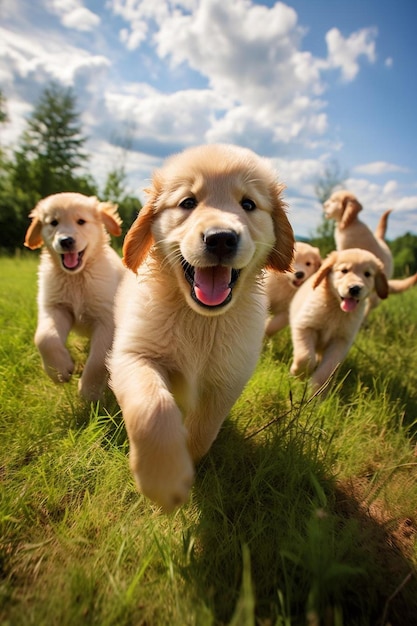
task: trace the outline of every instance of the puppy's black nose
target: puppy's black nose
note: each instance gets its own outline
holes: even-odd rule
[[[358,297],[361,291],[361,286],[357,285],[352,285],[354,286],[349,287],[349,292],[350,296],[354,297]]]
[[[203,240],[208,251],[216,255],[219,259],[230,256],[236,252],[239,241],[239,236],[234,230],[211,228],[206,231],[203,236]]]
[[[295,278],[299,280],[302,280],[300,279],[304,278],[304,272],[302,271],[298,271],[296,272],[295,273]]]
[[[65,237],[61,238],[59,242],[61,247],[65,250],[69,250],[73,247],[75,243],[75,239],[73,237],[67,236],[69,237]]]

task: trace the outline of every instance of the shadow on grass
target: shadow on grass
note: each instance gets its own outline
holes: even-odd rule
[[[256,621],[240,622],[235,613],[244,575],[243,552],[247,547],[250,557],[250,570],[257,624],[306,624],[306,612],[326,620],[325,624],[387,624],[415,625],[417,610],[417,579],[410,562],[411,537],[415,529],[410,519],[395,523],[371,513],[365,502],[363,491],[358,486],[337,484],[328,474],[325,461],[320,460],[319,448],[324,444],[317,436],[317,424],[302,426],[287,423],[271,430],[265,438],[246,439],[232,421],[228,421],[207,457],[200,466],[194,491],[194,500],[200,512],[199,520],[192,532],[196,538],[190,561],[182,570],[186,581],[195,587],[198,597],[210,606],[218,624],[251,624]],[[410,543],[398,539],[399,526],[409,530]],[[342,622],[336,620],[337,611],[344,616]]]

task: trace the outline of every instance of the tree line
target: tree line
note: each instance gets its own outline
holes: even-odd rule
[[[103,188],[99,186],[87,169],[90,156],[85,149],[87,138],[83,132],[73,88],[65,88],[55,82],[46,86],[27,121],[26,126],[14,150],[0,145],[0,251],[12,253],[23,246],[24,237],[29,221],[28,215],[40,199],[54,193],[69,191],[98,196],[102,200],[107,200],[118,204],[123,223],[123,236],[141,209],[140,200],[127,191],[126,172],[123,163],[109,170]],[[394,275],[400,276],[417,272],[417,235],[406,233],[393,241],[388,242],[394,255]],[[336,160],[329,164],[322,177],[316,181],[315,193],[318,200],[321,204],[329,197],[334,189],[341,186],[347,178],[347,172],[342,171]],[[323,257],[335,247],[333,236],[333,223],[323,217],[321,222],[308,240],[320,249]],[[0,90],[0,126],[8,124],[7,103]]]
[[[109,170],[102,190],[87,169],[90,156],[85,149],[87,138],[83,133],[74,93],[71,88],[64,88],[56,83],[51,83],[45,88],[26,123],[24,131],[13,149],[0,145],[0,251],[12,253],[23,246],[24,236],[29,223],[28,215],[40,199],[52,194],[67,191],[97,196],[101,199],[110,201],[118,204],[125,234],[141,208],[140,200],[127,191],[125,166],[121,164]],[[0,125],[8,124],[7,102],[0,91]]]

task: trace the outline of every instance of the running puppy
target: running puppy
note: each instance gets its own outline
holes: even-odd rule
[[[292,271],[281,273],[270,270],[266,270],[265,281],[265,288],[268,299],[270,316],[266,323],[265,334],[269,337],[287,326],[289,322],[289,308],[291,301],[299,287],[314,273],[318,270],[322,262],[319,249],[303,242],[296,242],[295,245],[293,267]]]
[[[253,371],[261,349],[266,311],[266,298],[263,292],[261,274],[266,266],[281,272],[289,269],[293,254],[294,238],[281,197],[283,186],[277,183],[275,174],[268,163],[249,150],[228,145],[209,145],[189,149],[170,158],[162,168],[154,173],[148,200],[127,235],[124,244],[124,262],[131,271],[122,285],[117,298],[115,341],[109,361],[111,385],[122,409],[130,444],[130,464],[139,490],[167,511],[187,501],[194,477],[194,464],[207,453],[223,422]]]
[[[354,194],[346,190],[340,190],[333,193],[323,206],[325,215],[328,219],[335,219],[335,230],[334,234],[337,251],[355,247],[364,249],[371,252],[382,261],[385,274],[388,280],[389,294],[398,294],[405,291],[417,283],[417,273],[412,276],[402,279],[392,279],[393,267],[393,259],[391,251],[385,239],[388,218],[391,210],[385,211],[381,217],[374,233],[358,218],[358,214],[363,208]],[[380,300],[375,294],[370,301],[369,308],[376,306]]]
[[[358,332],[366,313],[367,301],[375,292],[381,300],[388,296],[388,286],[381,261],[368,251],[356,248],[331,253],[324,261],[318,272],[302,285],[294,296],[290,306],[290,321],[293,349],[293,360],[290,370],[293,376],[310,376],[314,392],[323,385],[336,367],[344,360]]]
[[[65,344],[71,328],[91,338],[89,355],[79,382],[79,391],[88,400],[97,401],[107,382],[106,355],[111,345],[114,331],[113,308],[115,293],[123,275],[126,271],[119,256],[110,246],[107,231],[116,236],[121,234],[121,220],[117,212],[117,206],[77,193],[59,193],[47,197],[39,202],[30,214],[32,221],[26,233],[25,245],[31,249],[43,247],[38,275],[38,322],[35,338],[35,343],[41,354],[44,370],[54,382],[69,382],[74,369],[74,362]]]

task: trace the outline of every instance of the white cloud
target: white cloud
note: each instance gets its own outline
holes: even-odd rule
[[[280,1],[270,7],[256,4],[251,0],[236,0],[232,3],[221,0],[180,0],[174,4],[149,0],[112,0],[112,11],[123,18],[128,26],[121,31],[121,38],[129,50],[133,50],[145,40],[153,43],[160,59],[169,62],[173,68],[188,67],[205,78],[211,91],[206,91],[207,107],[211,98],[214,104],[207,136],[208,141],[233,141],[256,147],[261,144],[265,153],[275,153],[278,147],[295,143],[304,148],[316,148],[328,127],[325,101],[320,98],[326,89],[321,74],[332,67],[340,68],[344,77],[352,80],[359,70],[359,57],[364,55],[373,61],[375,50],[375,32],[371,29],[365,29],[352,34],[345,40],[336,28],[328,34],[330,44],[328,59],[316,59],[310,52],[301,50],[301,44],[305,31],[298,23],[296,10]],[[227,104],[223,114],[216,110],[216,103],[220,97]]]
[[[149,33],[149,23],[153,21],[160,24],[168,14],[168,2],[159,0],[109,0],[108,5],[115,15],[119,16],[127,22],[128,28],[122,28],[119,34],[121,42],[126,45],[127,50],[132,51],[139,47],[146,39]]]
[[[398,210],[405,211],[416,211],[417,209],[417,195],[413,196],[407,196],[399,199],[396,203],[396,207]]]
[[[365,164],[361,164],[354,167],[353,171],[360,174],[371,175],[378,175],[395,172],[407,172],[409,169],[387,162],[381,161],[378,161]]]
[[[224,109],[227,103],[224,99],[206,90],[190,90],[166,94],[161,93],[147,85],[136,86],[127,93],[123,94],[109,91],[105,94],[105,102],[108,116],[116,122],[122,123],[128,120],[134,120],[133,140],[140,151],[140,144],[147,143],[149,150],[153,144],[155,150],[163,144],[179,149],[191,144],[203,142],[207,140],[206,134],[209,130],[213,122],[213,114],[218,110]]]
[[[36,81],[39,85],[43,85],[49,80],[58,80],[68,85],[73,83],[76,73],[91,67],[91,77],[101,68],[109,67],[109,62],[105,57],[97,55],[90,55],[87,51],[79,49],[65,43],[58,37],[50,37],[43,41],[28,38],[25,34],[16,34],[7,29],[0,28],[0,66],[4,71],[7,67],[10,82],[15,82],[20,78],[28,81]],[[30,87],[30,82],[26,85]]]
[[[346,40],[337,28],[332,28],[326,35],[326,40],[328,48],[328,61],[329,67],[336,68],[340,68],[343,80],[348,81],[354,80],[359,71],[359,57],[365,56],[371,64],[376,61],[375,41],[378,31],[374,28],[366,28],[352,33]]]
[[[46,7],[53,13],[60,17],[62,24],[68,28],[83,31],[90,31],[96,28],[101,22],[100,18],[97,14],[86,8],[80,0],[45,0]]]

